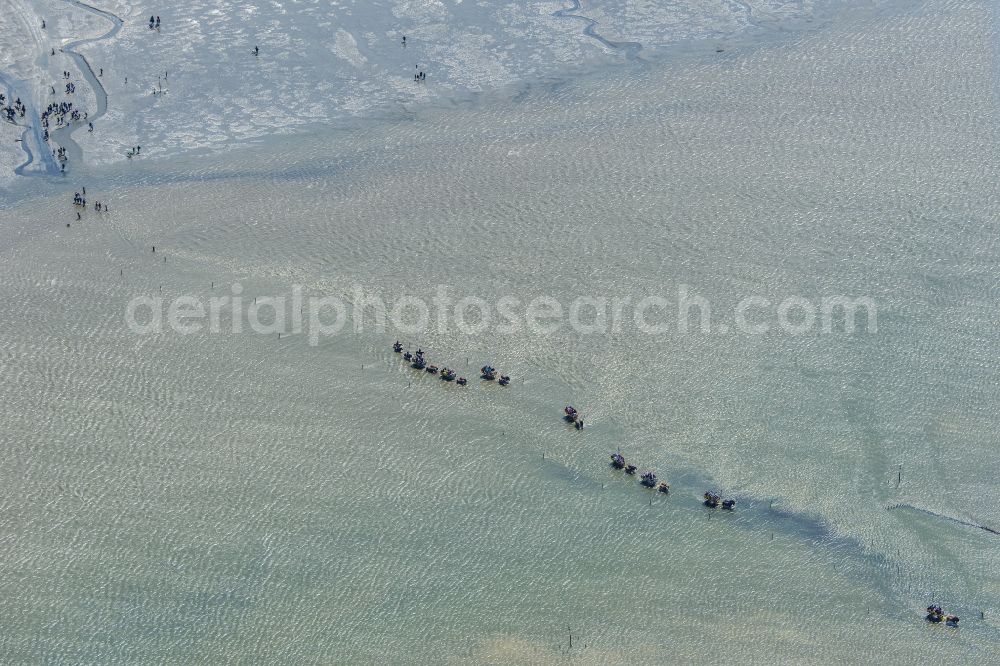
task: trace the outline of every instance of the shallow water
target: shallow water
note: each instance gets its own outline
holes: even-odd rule
[[[93,169],[86,174],[90,198],[111,201],[112,213],[74,222],[67,192],[27,194],[7,217],[1,280],[13,313],[2,322],[5,446],[0,501],[6,527],[0,551],[0,650],[11,662],[199,662],[290,659],[305,663],[507,662],[912,661],[996,662],[999,577],[996,530],[998,263],[993,11],[974,2],[930,2],[916,7],[849,16],[759,47],[640,64],[595,76],[532,86],[402,120],[264,142],[219,156],[190,155]],[[686,284],[712,304],[712,332],[608,335],[433,331],[416,337],[367,329],[309,344],[306,336],[132,334],[123,325],[124,304],[135,295],[228,294],[239,281],[245,298],[286,293],[297,283],[311,293],[346,295],[356,283],[391,298],[406,293],[430,298],[441,283],[459,297],[667,296]],[[772,299],[866,294],[878,303],[877,332],[750,335],[727,331],[736,301],[753,293]],[[389,347],[396,337],[467,373],[489,361],[514,376],[513,386],[450,386],[404,367]],[[617,450],[672,482],[670,497],[655,496],[607,467],[608,452]],[[935,601],[964,618],[958,631],[925,624],[920,609]],[[698,501],[708,486],[740,499],[735,513],[709,512]],[[583,410],[589,427],[579,434],[558,418],[567,402]]]

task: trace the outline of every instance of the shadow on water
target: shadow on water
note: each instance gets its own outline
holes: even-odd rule
[[[720,488],[723,497],[731,497],[737,500],[736,510],[731,512],[705,506],[701,500],[704,490],[718,488],[713,480],[702,471],[691,468],[670,469],[670,492],[667,496],[639,486],[638,477],[628,477],[608,464],[606,478],[579,470],[552,458],[546,458],[539,468],[546,481],[564,485],[567,492],[603,493],[616,486],[631,495],[638,493],[647,497],[651,507],[661,506],[666,512],[663,520],[669,520],[679,512],[687,514],[702,513],[707,521],[715,518],[739,539],[750,537],[761,538],[770,533],[770,540],[792,541],[823,552],[838,554],[837,572],[855,579],[887,601],[886,608],[879,610],[901,618],[908,618],[921,608],[887,571],[899,573],[900,563],[889,555],[869,547],[856,538],[838,534],[821,516],[779,507],[780,498],[768,499],[731,494]],[[904,509],[914,511],[944,521],[997,534],[994,529],[906,504],[890,505],[886,510]],[[976,624],[981,630],[994,631],[990,626]],[[635,481],[623,487],[615,482]],[[606,460],[613,451],[609,451],[601,459]],[[613,496],[608,496],[608,503],[614,502]]]

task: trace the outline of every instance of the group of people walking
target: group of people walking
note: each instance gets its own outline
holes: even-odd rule
[[[81,209],[86,210],[87,206],[86,192],[86,188],[82,187],[80,191],[74,193],[73,201],[73,205]],[[109,212],[108,204],[98,201],[93,202],[93,209],[98,212]],[[79,209],[77,212],[77,220],[82,219]]]
[[[11,105],[2,107],[2,111],[5,117],[8,122],[15,123],[17,117],[23,118],[26,113],[26,106],[21,102],[20,98],[16,98]],[[6,101],[6,96],[0,93],[0,106],[4,105]]]
[[[50,103],[40,117],[41,124],[44,131],[44,140],[48,142],[49,136],[50,122],[54,122],[57,128],[67,125],[71,122],[77,122],[81,120],[87,120],[88,116],[87,112],[82,113],[74,107],[72,102],[62,102],[58,104],[54,103]]]
[[[60,171],[65,172],[66,164],[69,160],[65,147],[58,147],[52,151],[53,155],[57,160],[60,164]]]
[[[43,132],[43,141],[48,142],[50,138],[50,130],[53,125],[57,128],[66,127],[73,123],[86,121],[88,125],[88,131],[93,133],[94,129],[93,123],[88,120],[88,112],[77,109],[72,101],[64,101],[59,103],[53,102],[48,104],[40,116],[40,121]],[[52,154],[59,163],[61,172],[65,172],[67,163],[69,158],[64,147],[58,147],[52,150]],[[65,82],[65,95],[74,95],[76,90],[75,83],[71,81],[72,75],[71,71],[63,70],[62,77]],[[55,86],[50,86],[51,94],[56,94]],[[54,56],[54,48],[52,52]]]

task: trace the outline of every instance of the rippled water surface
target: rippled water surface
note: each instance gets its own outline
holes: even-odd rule
[[[4,463],[0,467],[0,656],[12,663],[424,662],[491,663],[891,662],[997,663],[1000,585],[998,528],[998,205],[992,11],[985,3],[945,1],[845,15],[825,27],[752,47],[638,63],[601,74],[495,93],[453,108],[429,108],[408,119],[271,139],[212,157],[199,154],[91,168],[73,175],[112,210],[77,221],[69,200],[77,182],[16,188],[4,213],[2,359]],[[600,335],[435,331],[403,339],[467,374],[488,361],[515,377],[507,390],[473,380],[465,390],[408,369],[389,348],[398,332],[351,329],[311,347],[305,335],[133,335],[123,324],[125,305],[133,296],[229,295],[238,281],[246,298],[287,293],[295,283],[313,294],[349,295],[355,284],[393,299],[405,294],[431,298],[440,284],[458,297],[675,297],[681,284],[712,302],[713,321],[730,324],[738,299],[866,295],[878,304],[877,331],[802,335],[711,332]],[[673,483],[670,497],[654,495],[607,467],[608,452],[618,450]],[[926,624],[919,610],[934,601],[963,617],[958,630]],[[737,512],[710,512],[698,500],[708,486],[738,498]],[[586,413],[588,428],[577,433],[558,418],[568,402]]]

